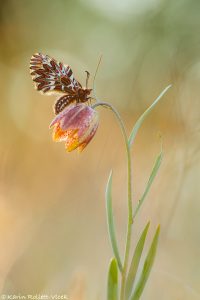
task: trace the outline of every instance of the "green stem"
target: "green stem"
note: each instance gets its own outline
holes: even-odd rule
[[[132,172],[131,155],[130,146],[128,140],[128,138],[124,124],[118,112],[113,106],[108,103],[104,102],[98,102],[93,105],[92,108],[94,108],[98,106],[102,106],[107,107],[112,110],[112,111],[115,115],[119,123],[124,139],[126,148],[127,156],[127,175],[128,203],[128,219],[127,228],[126,241],[125,252],[123,268],[121,273],[122,277],[121,285],[120,300],[124,300],[125,298],[125,288],[127,272],[129,256],[131,243],[131,238],[133,219],[132,198]]]

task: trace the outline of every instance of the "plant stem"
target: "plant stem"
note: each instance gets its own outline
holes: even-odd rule
[[[104,102],[98,102],[93,105],[92,108],[94,108],[98,106],[102,106],[107,107],[112,110],[112,111],[115,115],[119,123],[124,139],[126,148],[127,158],[127,185],[128,195],[127,193],[128,201],[128,221],[127,226],[126,243],[125,250],[124,263],[123,268],[121,273],[122,277],[121,283],[120,300],[124,300],[125,298],[125,288],[127,272],[129,256],[131,243],[131,238],[133,219],[132,198],[132,172],[131,155],[130,146],[128,140],[128,138],[124,124],[118,112],[113,106],[108,103]]]

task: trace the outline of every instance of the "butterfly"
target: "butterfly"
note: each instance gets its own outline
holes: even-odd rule
[[[57,61],[49,56],[41,53],[36,53],[31,57],[30,64],[30,73],[36,89],[43,94],[48,95],[54,94],[62,96],[57,99],[54,106],[54,110],[55,114],[59,114],[64,108],[73,102],[79,103],[82,102],[87,102],[91,97],[89,96],[92,90],[87,88],[90,73],[86,71],[87,75],[86,82],[86,88],[82,87],[82,85],[74,78],[72,70],[69,66]]]

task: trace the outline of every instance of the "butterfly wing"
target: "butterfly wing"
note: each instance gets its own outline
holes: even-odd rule
[[[54,94],[62,93],[71,95],[75,94],[78,89],[82,87],[80,83],[74,78],[71,68],[69,66],[57,61],[49,56],[40,53],[36,53],[31,57],[30,64],[30,72],[34,83],[37,90],[47,95]]]
[[[65,95],[56,100],[55,104],[54,105],[54,110],[55,114],[59,114],[63,109],[71,103],[76,100],[76,95],[71,95],[67,94],[69,95]]]

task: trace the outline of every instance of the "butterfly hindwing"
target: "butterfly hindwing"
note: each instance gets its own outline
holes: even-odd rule
[[[76,96],[77,95],[65,95],[57,99],[54,105],[54,110],[55,114],[59,114],[63,109],[77,99]]]
[[[48,95],[53,94],[62,93],[72,95],[80,88],[82,87],[81,85],[73,76],[72,70],[69,66],[57,61],[49,56],[39,53],[35,53],[31,58],[30,65],[30,69],[31,75],[35,85],[36,89],[41,92]]]

